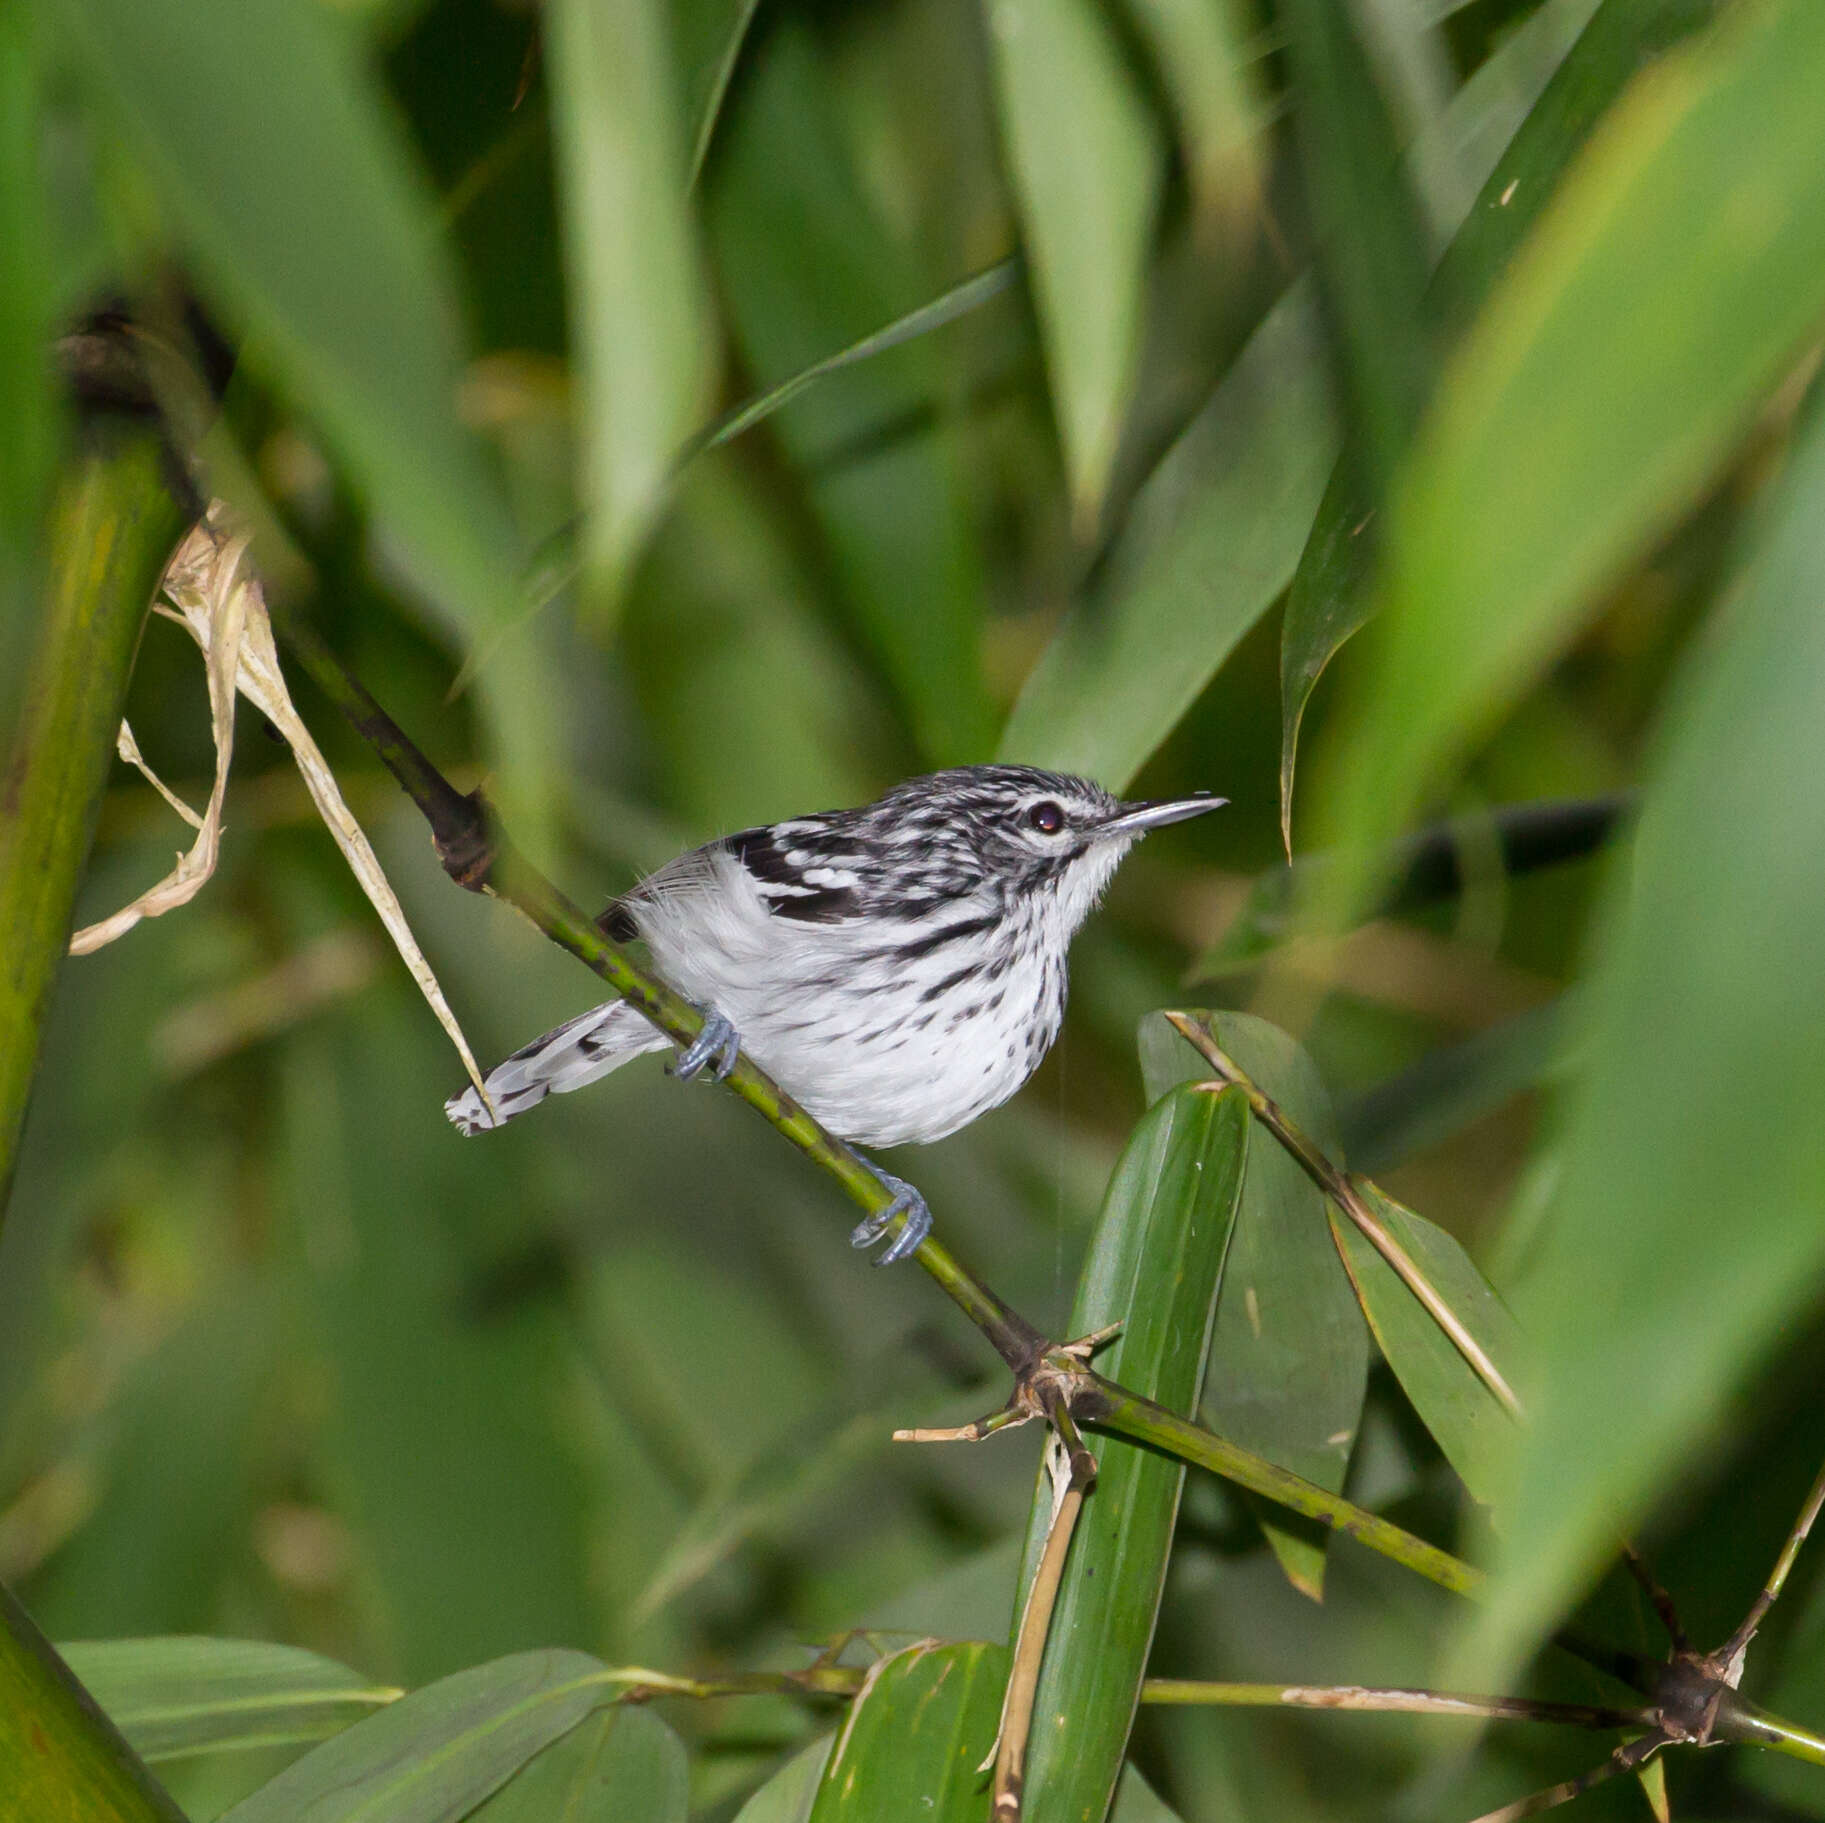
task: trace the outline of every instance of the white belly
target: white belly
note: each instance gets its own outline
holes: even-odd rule
[[[681,993],[731,1019],[748,1054],[834,1134],[865,1146],[930,1141],[955,1131],[1012,1096],[1030,1076],[1056,1036],[1064,999],[1063,944],[1025,941],[999,971],[969,965],[987,960],[981,943],[964,938],[908,960],[892,955],[926,928],[799,924],[730,894],[719,912],[713,934],[703,928],[701,901],[675,924],[665,905],[640,908],[640,923],[659,970]],[[981,914],[983,907],[952,907],[935,924]]]

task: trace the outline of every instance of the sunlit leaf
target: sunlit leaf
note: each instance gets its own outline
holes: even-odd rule
[[[1134,86],[1106,18],[1090,0],[985,0],[1005,148],[1022,221],[1075,515],[1081,529],[1093,527],[1115,459],[1135,368],[1149,244],[1162,171],[1157,131]]]
[[[1547,0],[1467,82],[1445,117],[1466,183],[1483,190],[1446,251],[1433,285],[1434,304],[1446,326],[1459,327],[1474,313],[1551,197],[1559,178],[1601,115],[1644,61],[1715,16],[1718,0],[1567,0]],[[1354,465],[1346,461],[1331,481],[1292,585],[1282,636],[1282,825],[1289,852],[1293,777],[1302,718],[1317,678],[1371,611],[1368,583],[1374,541],[1364,542],[1372,500]]]
[[[1825,1163],[1816,1111],[1825,1099],[1825,1064],[1808,1011],[1825,993],[1825,929],[1816,913],[1825,884],[1825,770],[1814,763],[1825,700],[1825,421],[1815,400],[1778,492],[1746,547],[1739,591],[1714,639],[1696,649],[1674,693],[1646,792],[1632,870],[1611,897],[1592,996],[1588,1076],[1568,1118],[1562,1170],[1514,1308],[1533,1345],[1532,1419],[1511,1457],[1505,1566],[1475,1640],[1485,1660],[1507,1660],[1545,1630],[1692,1450],[1713,1433],[1727,1400],[1791,1315],[1815,1298],[1825,1251]],[[1763,35],[1736,41],[1775,55],[1777,22],[1819,40],[1825,19],[1803,6],[1766,10]],[[1717,893],[1732,881],[1727,937],[1720,940]]]
[[[1608,116],[1453,361],[1398,504],[1382,605],[1330,746],[1324,798],[1327,826],[1347,842],[1356,864],[1334,883],[1339,900],[1359,896],[1365,853],[1401,828],[1425,792],[1560,649],[1584,618],[1599,587],[1692,501],[1825,310],[1825,165],[1815,156],[1813,90],[1801,74],[1825,60],[1825,11],[1796,0],[1737,9],[1722,27],[1649,69]]]

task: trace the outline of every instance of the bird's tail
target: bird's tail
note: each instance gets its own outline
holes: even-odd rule
[[[612,1000],[568,1021],[526,1045],[494,1068],[484,1080],[494,1111],[492,1116],[472,1085],[445,1103],[446,1116],[464,1133],[471,1135],[494,1127],[536,1105],[551,1093],[570,1092],[612,1071],[639,1054],[667,1048],[671,1042],[626,1001]]]

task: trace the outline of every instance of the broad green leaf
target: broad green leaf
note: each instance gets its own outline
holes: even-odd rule
[[[588,1718],[542,1751],[471,1815],[474,1823],[686,1823],[689,1777],[685,1748],[675,1731],[643,1706],[620,1704]]]
[[[1309,286],[1294,286],[1261,324],[1221,385],[1144,484],[1097,587],[1074,604],[1021,691],[1000,741],[1001,756],[1091,776],[1120,791],[1131,780],[1245,635],[1280,596],[1293,570],[1335,449],[1335,432],[1322,370],[1322,343]]]
[[[1447,112],[1445,123],[1458,143],[1465,181],[1482,192],[1443,257],[1432,288],[1434,306],[1450,329],[1466,322],[1490,291],[1604,110],[1645,61],[1716,15],[1718,0],[1605,0],[1547,0],[1471,78]],[[1355,464],[1347,459],[1334,474],[1294,578],[1282,633],[1282,716],[1281,805],[1283,836],[1290,854],[1292,789],[1302,717],[1316,682],[1339,648],[1362,626],[1372,608],[1368,587],[1373,541],[1364,542],[1372,501]]]
[[[1127,0],[1126,9],[1147,44],[1160,80],[1171,100],[1195,210],[1206,221],[1233,228],[1245,226],[1261,205],[1265,148],[1261,135],[1266,116],[1255,60],[1249,52],[1246,17],[1236,0]]]
[[[510,1780],[534,1755],[573,1728],[609,1696],[599,1661],[575,1651],[547,1650],[521,1653],[460,1672],[412,1693],[320,1745],[227,1813],[222,1823],[455,1823]]]
[[[436,236],[434,207],[372,78],[356,62],[353,37],[311,0],[52,0],[45,8],[78,56],[109,119],[128,137],[176,221],[212,293],[338,451],[379,524],[436,602],[471,639],[497,626],[516,600],[514,540],[502,497],[456,417],[455,391],[461,349],[452,270]]]
[[[928,412],[946,387],[943,351],[922,337],[807,390],[769,421],[800,477],[827,548],[837,607],[901,699],[918,751],[934,765],[980,760],[992,745],[993,721],[980,666],[986,587],[972,507],[953,438],[945,427],[884,439],[882,425]],[[802,23],[786,19],[768,34],[743,82],[706,189],[726,305],[750,373],[766,389],[880,329],[937,289],[888,233],[865,195],[842,129],[835,83],[818,44]]]
[[[1284,0],[1278,12],[1287,33],[1305,197],[1315,233],[1317,274],[1354,441],[1351,446],[1371,501],[1381,499],[1404,452],[1428,390],[1433,358],[1426,291],[1431,255],[1426,223],[1400,157],[1400,141],[1375,71],[1356,33],[1353,0]]]
[[[323,1741],[401,1696],[400,1690],[376,1683],[333,1661],[299,1648],[262,1642],[186,1636],[75,1642],[58,1647],[66,1662],[142,1758],[153,1761],[194,1754]]]
[[[1119,1321],[1123,1328],[1096,1363],[1111,1379],[1179,1413],[1190,1414],[1197,1404],[1250,1148],[1246,1102],[1234,1090],[1215,1095],[1180,1086],[1144,1114],[1117,1164],[1069,1320],[1073,1337]],[[1183,1464],[1117,1438],[1096,1439],[1099,1474],[1082,1510],[1058,1595],[1035,1703],[1026,1784],[1029,1813],[1036,1817],[1103,1818],[1119,1778],[1154,1629],[1183,1478]],[[1051,1479],[1042,1469],[1028,1529],[1022,1599],[1038,1561],[1052,1510]]]
[[[835,1742],[834,1734],[816,1739],[797,1753],[749,1798],[735,1818],[734,1823],[808,1823],[825,1767]]]
[[[710,374],[710,328],[676,120],[663,0],[557,0],[548,16],[558,162],[563,181],[572,338],[580,369],[584,573],[600,606],[612,604],[660,506],[677,451],[707,403]]]
[[[1096,524],[1118,447],[1135,370],[1149,248],[1162,175],[1157,130],[1131,79],[1114,33],[1094,0],[985,0],[1003,141],[1025,241],[1076,523],[1085,533]]]
[[[837,1735],[808,1816],[808,1823],[875,1823],[888,1817],[931,1818],[933,1823],[978,1823],[984,1812],[982,1761],[992,1750],[1008,1672],[1008,1649],[978,1642],[946,1644],[923,1642],[891,1656],[877,1666]]]
[[[1341,1212],[1332,1210],[1329,1222],[1381,1351],[1425,1425],[1476,1500],[1491,1504],[1500,1494],[1500,1467],[1513,1444],[1517,1427],[1449,1339],[1373,1246]],[[1359,1185],[1375,1212],[1512,1385],[1526,1355],[1514,1319],[1454,1237],[1367,1185]]]
[[[1246,1178],[1227,1259],[1201,1404],[1202,1420],[1230,1441],[1335,1493],[1343,1489],[1362,1408],[1369,1362],[1369,1340],[1354,1290],[1331,1241],[1325,1196],[1270,1134],[1252,1133]],[[1310,1057],[1288,1034],[1260,1018],[1228,1012],[1201,1014],[1227,1055],[1333,1159],[1341,1156],[1331,1099]],[[1141,1021],[1139,1051],[1150,1101],[1177,1082],[1208,1079],[1210,1069],[1160,1013]],[[1329,1533],[1295,1525],[1264,1502],[1255,1508],[1291,1580],[1305,1593],[1321,1598]]]
[[[1335,881],[1336,912],[1362,895],[1365,856],[1407,822],[1420,798],[1564,645],[1608,579],[1690,504],[1825,312],[1825,162],[1816,157],[1816,72],[1825,66],[1825,10],[1801,0],[1772,0],[1738,9],[1700,42],[1669,55],[1636,81],[1604,121],[1452,362],[1397,504],[1379,617],[1326,750],[1325,823],[1345,839],[1353,863]]]
[[[1817,1111],[1825,1102],[1825,1060],[1812,1012],[1825,995],[1825,770],[1817,762],[1825,695],[1825,415],[1815,394],[1786,472],[1745,547],[1739,585],[1713,638],[1696,644],[1666,708],[1628,878],[1613,883],[1592,987],[1588,1074],[1564,1124],[1562,1169],[1514,1309],[1532,1345],[1531,1422],[1511,1456],[1504,1564],[1474,1644],[1503,1665],[1550,1626],[1693,1450],[1713,1436],[1727,1402],[1791,1318],[1815,1299],[1825,1255],[1825,1157]],[[1764,31],[1775,21],[1825,21],[1806,7],[1759,14]]]

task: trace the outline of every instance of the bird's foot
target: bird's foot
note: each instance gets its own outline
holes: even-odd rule
[[[898,1262],[914,1253],[930,1233],[933,1223],[928,1204],[922,1194],[912,1185],[871,1163],[870,1168],[887,1189],[893,1192],[893,1202],[863,1219],[852,1231],[851,1242],[855,1248],[865,1248],[875,1243],[899,1219],[900,1229],[874,1263],[883,1267]]]
[[[706,1009],[704,1023],[698,1035],[683,1051],[670,1071],[680,1081],[691,1081],[708,1065],[712,1066],[712,1075],[715,1081],[724,1081],[734,1067],[741,1047],[738,1033],[731,1022],[719,1012]]]

